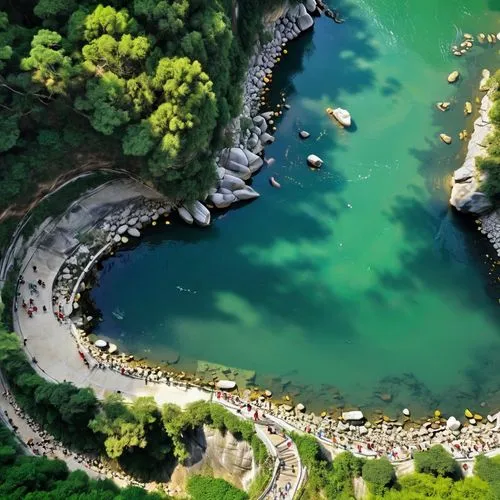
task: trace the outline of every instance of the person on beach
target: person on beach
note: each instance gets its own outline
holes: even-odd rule
[[[44,304],[42,308],[42,309],[45,314],[47,312],[47,308]]]
[[[37,271],[37,267],[38,266],[34,265],[32,267],[34,273],[38,272]]]

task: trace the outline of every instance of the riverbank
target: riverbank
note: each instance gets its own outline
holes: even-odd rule
[[[474,123],[474,129],[469,141],[466,155],[463,165],[454,172],[452,182],[452,189],[450,197],[450,204],[460,212],[478,216],[479,229],[489,240],[500,257],[500,209],[496,209],[487,195],[481,191],[486,175],[477,168],[476,160],[487,155],[488,137],[495,131],[489,115],[493,105],[492,94],[496,89],[491,89],[481,100],[479,111],[479,116]]]

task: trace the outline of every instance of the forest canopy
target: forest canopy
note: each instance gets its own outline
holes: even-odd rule
[[[263,10],[281,2],[277,0],[240,0],[238,23],[233,22],[233,0],[109,0],[102,2],[91,0],[21,0],[14,2],[0,1],[0,209],[31,196],[37,184],[66,172],[84,168],[88,162],[111,161],[118,167],[127,169],[154,185],[167,195],[176,199],[194,199],[204,195],[213,183],[215,172],[213,156],[222,139],[222,129],[241,107],[241,84],[249,54],[261,28],[260,21]]]

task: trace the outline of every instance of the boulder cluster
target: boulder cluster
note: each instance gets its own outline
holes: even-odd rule
[[[216,185],[209,194],[208,201],[218,208],[226,208],[236,202],[250,200],[259,197],[259,194],[251,187],[246,184],[247,180],[263,166],[263,159],[247,149],[233,147],[231,148],[223,149],[217,159],[217,181]],[[259,121],[256,116],[256,123],[261,123],[265,124],[265,121]]]
[[[272,70],[286,52],[285,46],[288,42],[296,38],[303,32],[310,29],[315,24],[310,14],[317,10],[315,0],[307,0],[306,5],[298,4],[290,8],[276,21],[266,26],[266,31],[273,36],[273,40],[260,47],[256,46],[255,53],[250,61],[244,93],[243,117],[252,117],[257,114],[261,95],[272,76]],[[251,133],[245,130],[244,139],[249,140]]]
[[[106,235],[105,242],[113,242],[117,244],[129,242],[129,237],[137,238],[140,237],[142,228],[150,224],[155,223],[162,216],[166,216],[170,213],[171,209],[170,205],[163,201],[147,200],[142,203],[134,205],[130,205],[125,208],[107,216],[104,218],[100,228]]]

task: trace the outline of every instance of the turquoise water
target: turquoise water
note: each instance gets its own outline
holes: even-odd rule
[[[256,372],[256,385],[291,395],[314,408],[333,408],[343,404],[394,411],[407,406],[418,414],[438,406],[449,412],[486,403],[486,410],[500,404],[500,380],[496,367],[500,359],[500,295],[488,248],[474,229],[474,222],[458,216],[448,208],[450,174],[464,156],[464,144],[457,139],[461,128],[471,130],[474,117],[463,118],[464,100],[474,100],[482,67],[499,67],[498,48],[478,46],[462,59],[450,55],[449,47],[465,32],[500,32],[500,0],[424,0],[417,3],[401,0],[370,0],[337,5],[347,21],[341,26],[321,17],[312,32],[291,44],[276,73],[265,110],[274,109],[283,94],[292,108],[277,119],[276,143],[266,149],[266,156],[277,159],[252,181],[262,198],[227,212],[214,213],[211,228],[190,228],[180,223],[152,228],[135,248],[125,249],[103,263],[98,284],[90,294],[103,316],[95,332],[117,341],[124,350],[159,361],[177,351],[181,355],[178,368],[195,369],[198,359]],[[327,106],[348,108],[355,122],[351,130],[341,130],[324,113]],[[304,158],[312,152],[326,160],[320,171],[308,170]],[[446,75],[457,68],[462,75],[457,85],[448,85]],[[446,113],[437,112],[434,103],[449,100],[454,106]],[[437,139],[442,131],[455,138],[449,147]],[[272,174],[281,182],[282,190],[273,189],[267,181]],[[312,133],[306,142],[297,138],[300,128]],[[377,393],[390,393],[392,402],[382,402]],[[121,321],[111,314],[118,307],[125,315]]]

